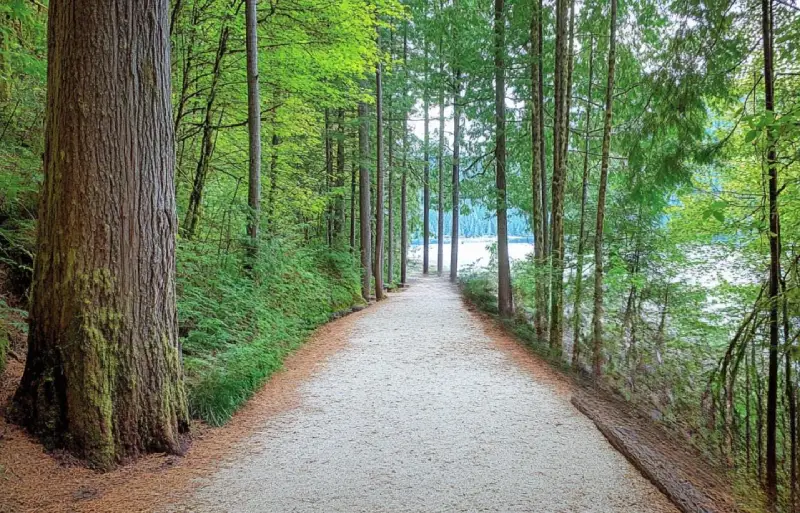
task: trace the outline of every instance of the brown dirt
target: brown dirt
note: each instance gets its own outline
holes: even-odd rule
[[[583,413],[593,420],[598,428],[615,448],[619,451],[669,498],[684,513],[740,513],[745,510],[740,508],[730,486],[721,473],[706,463],[701,456],[686,443],[682,443],[651,420],[642,415],[633,407],[598,391],[585,389],[573,396],[572,403]]]
[[[327,358],[345,346],[352,324],[371,310],[367,309],[322,326],[310,340],[287,359],[281,371],[275,374],[261,390],[223,428],[214,428],[198,423],[193,424],[193,441],[185,456],[150,455],[128,466],[102,474],[77,465],[66,456],[46,453],[36,441],[20,428],[6,422],[4,412],[0,409],[0,512],[69,512],[150,511],[171,503],[178,503],[191,492],[201,478],[212,473],[220,462],[267,417],[275,415],[296,405],[298,386],[323,367]],[[23,364],[10,359],[9,365],[0,382],[0,404],[6,405],[22,374]]]

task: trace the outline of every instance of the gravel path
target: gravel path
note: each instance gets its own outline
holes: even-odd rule
[[[442,279],[418,278],[410,288],[367,310],[352,323],[347,343],[316,373],[299,386],[297,404],[269,418],[240,445],[236,454],[204,482],[183,510],[196,511],[313,512],[497,511],[574,512],[676,512],[666,499],[618,454],[588,420],[569,404],[569,391],[549,377],[545,368],[484,329],[482,321],[464,307],[455,288]]]

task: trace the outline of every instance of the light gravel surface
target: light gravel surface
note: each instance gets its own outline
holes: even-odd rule
[[[239,446],[238,450],[220,469],[201,484],[191,501],[179,509],[194,511],[303,512],[439,512],[455,511],[604,512],[676,512],[666,499],[608,444],[592,423],[569,404],[569,394],[539,375],[485,331],[482,320],[465,309],[455,288],[445,281],[434,277],[416,279],[410,288],[365,311],[353,322],[347,343],[317,372],[299,386],[297,404],[269,418]]]

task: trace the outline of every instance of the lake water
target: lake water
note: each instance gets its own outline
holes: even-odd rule
[[[488,265],[490,257],[489,247],[497,242],[497,238],[488,237],[484,238],[464,238],[459,241],[459,270],[470,266],[483,267]],[[509,256],[512,261],[524,259],[533,251],[533,242],[529,239],[510,238],[509,243]],[[421,243],[413,243],[409,249],[409,259],[421,263],[423,250]],[[438,245],[434,240],[430,245],[430,264],[435,268],[437,260]],[[443,244],[444,252],[444,262],[445,268],[449,268],[451,245],[449,240]]]

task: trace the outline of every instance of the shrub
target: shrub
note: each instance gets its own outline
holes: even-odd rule
[[[251,263],[249,271],[244,270],[244,255],[219,257],[215,248],[203,243],[181,243],[178,256],[179,318],[189,404],[192,415],[214,425],[223,424],[280,366],[286,356],[303,342],[313,329],[330,319],[332,314],[361,302],[358,267],[347,248],[331,248],[327,246],[302,246],[286,241],[274,241],[261,247],[256,260]]]

